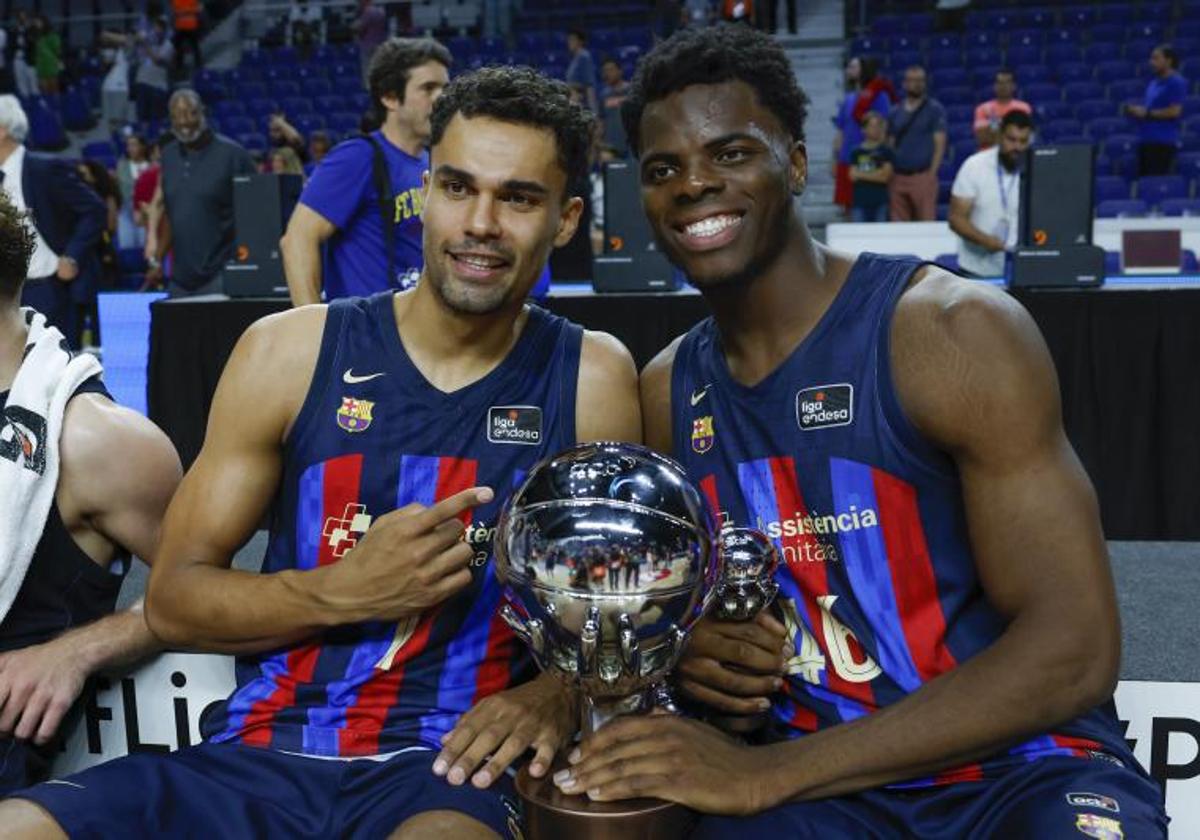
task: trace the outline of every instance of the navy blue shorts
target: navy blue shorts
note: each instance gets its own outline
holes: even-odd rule
[[[741,840],[746,837],[811,838],[1037,838],[1041,840],[1080,840],[1084,837],[1136,840],[1165,838],[1167,833],[1162,788],[1140,772],[1105,761],[1056,756],[1037,760],[993,780],[903,791],[878,789],[852,795],[787,804],[750,817],[704,817],[693,836],[698,840]]]
[[[453,787],[430,771],[436,753],[426,750],[407,751],[384,761],[316,759],[246,745],[205,743],[166,755],[136,754],[85,770],[67,778],[37,785],[14,794],[44,807],[71,838],[213,837],[218,838],[307,837],[318,838],[381,838],[414,815],[435,810],[455,811],[479,821],[504,838],[519,838],[519,813],[510,775],[502,775],[488,790],[478,790],[469,784]]]

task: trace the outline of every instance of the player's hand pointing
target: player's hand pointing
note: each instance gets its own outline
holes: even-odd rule
[[[428,508],[419,504],[411,504],[383,515],[372,523],[361,541],[337,562],[318,571],[325,577],[320,586],[321,596],[350,623],[368,620],[393,620],[422,613],[469,585],[471,578],[469,564],[474,552],[464,538],[463,514],[477,505],[489,502],[495,496],[490,487],[475,487],[460,492]]]

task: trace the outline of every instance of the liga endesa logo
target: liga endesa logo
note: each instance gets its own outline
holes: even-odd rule
[[[796,394],[796,415],[799,428],[804,431],[848,425],[853,421],[853,387],[849,382],[804,388]]]

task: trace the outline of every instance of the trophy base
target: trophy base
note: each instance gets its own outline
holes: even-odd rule
[[[593,802],[585,796],[563,794],[552,781],[553,774],[568,765],[558,758],[549,773],[541,779],[534,779],[524,767],[517,775],[515,787],[523,802],[526,836],[530,840],[662,840],[684,838],[695,822],[695,814],[685,807],[657,799],[643,798],[612,802]]]

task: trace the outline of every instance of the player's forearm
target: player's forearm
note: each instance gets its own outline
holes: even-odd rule
[[[332,626],[364,619],[348,605],[333,603],[323,593],[327,570],[293,570],[261,574],[201,564],[193,564],[152,576],[148,600],[147,621],[154,632],[169,646],[226,653],[253,653],[289,645]]]
[[[143,602],[139,602],[131,607],[65,633],[57,640],[69,645],[89,673],[126,666],[146,658],[162,649],[162,643],[151,631],[146,622],[143,610]]]
[[[948,224],[954,233],[971,243],[990,250],[995,246],[995,240],[973,225],[968,219],[953,214],[949,217]]]
[[[763,748],[775,753],[765,763],[778,768],[765,783],[771,786],[769,801],[779,802],[833,796],[921,777],[983,759],[1026,738],[1045,733],[1111,697],[1118,655],[1106,656],[1103,640],[1091,639],[1086,631],[1066,631],[1048,614],[1042,619],[1031,616],[1016,619],[992,646],[960,666],[933,680],[901,701],[848,724],[837,726],[795,741]]]
[[[320,303],[321,276],[321,265],[320,242],[288,232],[281,240],[281,250],[290,297],[294,306]]]

